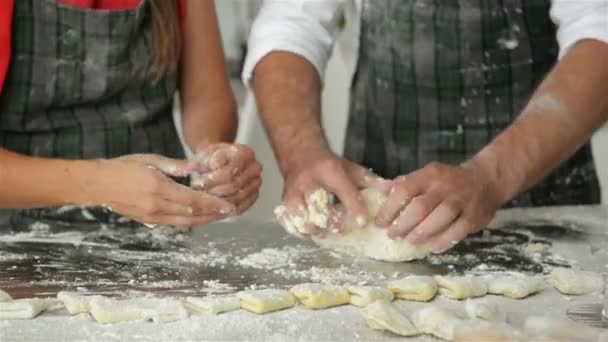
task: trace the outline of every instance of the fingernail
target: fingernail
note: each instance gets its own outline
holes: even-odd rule
[[[236,207],[232,205],[227,205],[220,208],[220,213],[225,214],[231,214],[235,212],[236,212]]]
[[[359,228],[363,228],[367,225],[367,221],[364,215],[358,215],[355,220],[356,223]]]
[[[450,248],[440,245],[433,245],[431,248],[432,253],[436,254],[440,254],[444,252]]]

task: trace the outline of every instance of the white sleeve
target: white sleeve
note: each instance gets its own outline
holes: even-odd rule
[[[570,48],[579,41],[587,39],[594,39],[608,43],[608,0],[552,0],[551,16],[558,29],[557,39],[560,45],[560,58],[563,57]]]
[[[248,54],[243,69],[243,80],[245,85],[249,86],[255,68],[258,62],[272,51],[283,51],[295,53],[305,58],[314,66],[322,77],[330,55],[343,6],[343,0],[265,0],[252,27],[248,44]]]

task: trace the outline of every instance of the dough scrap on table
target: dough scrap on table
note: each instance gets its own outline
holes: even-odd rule
[[[91,310],[91,306],[90,301],[94,298],[99,298],[102,296],[87,296],[83,295],[73,292],[62,291],[57,294],[57,299],[61,301],[70,314],[75,315],[83,313],[89,313]]]
[[[439,293],[444,296],[453,299],[462,299],[478,297],[486,295],[488,291],[487,285],[485,281],[478,277],[467,275],[469,276],[451,276],[447,277],[441,276],[434,276],[439,286]]]
[[[28,298],[26,299],[19,299],[10,301],[0,302],[0,319],[12,320],[15,319],[31,319],[37,316],[48,308],[49,304],[48,300],[37,298]]]
[[[401,279],[388,282],[388,288],[395,294],[396,298],[414,301],[426,302],[434,298],[438,290],[438,285],[436,280],[430,276],[420,276],[412,275]]]
[[[233,311],[240,309],[240,299],[236,296],[211,296],[202,298],[194,297],[186,297],[186,304],[187,308],[194,312],[217,315],[218,314]]]
[[[467,299],[465,306],[465,310],[469,318],[474,319],[479,319],[487,321],[500,322],[506,322],[506,314],[498,304],[497,302],[486,298],[477,300]]]
[[[582,295],[596,292],[600,292],[604,290],[604,280],[601,274],[592,272],[562,268],[556,268],[549,274],[549,281],[557,290],[563,294],[570,295]]]
[[[9,294],[2,290],[0,290],[0,302],[5,302],[12,301],[13,299]]]
[[[328,231],[324,237],[313,236],[313,241],[323,248],[332,249],[355,256],[365,256],[373,259],[386,261],[397,262],[407,261],[424,258],[430,253],[430,244],[414,245],[403,239],[392,239],[388,237],[386,229],[382,229],[378,227],[373,223],[380,209],[386,200],[386,196],[376,189],[369,188],[361,191],[361,195],[368,208],[368,219],[370,223],[364,228],[357,227],[351,220],[344,220],[344,230],[340,233]],[[347,217],[344,208],[338,205],[336,209],[340,217]],[[324,189],[318,191],[328,193]],[[324,199],[325,195],[319,197]],[[309,219],[308,223],[312,223]],[[295,225],[292,221],[292,226]]]
[[[341,286],[320,284],[308,283],[294,286],[291,290],[291,293],[305,306],[310,309],[320,309],[347,304],[350,302],[350,294],[346,288]]]
[[[567,319],[554,317],[538,316],[530,316],[525,321],[523,327],[524,332],[527,338],[536,341],[597,341],[599,337],[599,333],[594,329],[583,324]]]
[[[412,314],[411,319],[414,325],[420,333],[432,335],[447,340],[453,340],[456,327],[468,321],[466,321],[461,319],[451,312],[435,306],[431,306],[418,310]]]
[[[276,289],[266,289],[262,290],[243,291],[236,294],[240,300],[240,305],[242,309],[258,314],[263,314],[293,307],[296,303],[295,297],[288,291]]]
[[[141,320],[151,320],[157,323],[163,323],[188,318],[188,313],[182,303],[174,299],[144,298],[140,298],[120,300],[98,296],[90,300],[91,309],[90,313],[97,322],[102,324]]]
[[[517,299],[521,299],[540,291],[544,288],[544,283],[543,279],[539,277],[525,276],[515,276],[493,277],[487,280],[488,293],[492,294],[501,295],[510,298]]]
[[[361,313],[370,328],[376,330],[387,330],[401,336],[414,336],[418,334],[418,330],[407,317],[396,308],[391,302],[384,300],[378,300],[361,309]]]
[[[376,286],[352,286],[347,288],[350,295],[350,304],[360,307],[364,307],[375,301],[383,300],[391,302],[394,298],[394,294],[388,289],[384,287]]]

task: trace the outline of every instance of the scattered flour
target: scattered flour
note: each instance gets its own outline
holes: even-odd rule
[[[307,254],[317,251],[319,249],[299,246],[287,246],[282,248],[267,248],[263,249],[259,252],[250,254],[237,261],[237,264],[247,267],[258,269],[267,269],[269,270],[286,267],[296,267],[296,261]]]

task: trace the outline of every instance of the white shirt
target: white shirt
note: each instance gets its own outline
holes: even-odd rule
[[[264,0],[261,10],[253,25],[248,44],[249,52],[245,62],[243,73],[243,81],[249,85],[257,63],[265,56],[273,51],[286,51],[300,55],[313,64],[323,79],[325,68],[337,36],[340,19],[344,16],[347,24],[338,45],[342,50],[347,68],[352,78],[357,64],[362,0]],[[608,43],[608,0],[553,0],[550,16],[558,28],[557,38],[560,45],[560,58],[576,43],[585,39],[594,39]]]

